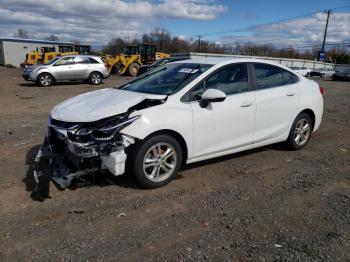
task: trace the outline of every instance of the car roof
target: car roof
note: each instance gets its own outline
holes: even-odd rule
[[[62,55],[59,57],[86,57],[97,58],[101,58],[100,56],[94,55],[89,55],[77,54],[73,55],[75,54],[72,54],[68,55]]]
[[[223,58],[225,57],[221,57],[213,58],[215,57],[212,57],[208,58],[195,58],[183,60],[173,62],[176,63],[186,63],[203,64],[209,64],[213,65],[218,64],[225,61],[229,60],[233,60],[235,61],[237,60],[230,58],[232,57]]]
[[[245,63],[249,62],[254,63],[263,63],[278,66],[284,68],[288,70],[292,70],[291,69],[277,62],[272,61],[263,59],[249,58],[242,58],[222,57],[209,57],[205,58],[194,58],[180,61],[176,61],[172,63],[187,63],[202,64],[219,65],[217,66],[233,63]]]

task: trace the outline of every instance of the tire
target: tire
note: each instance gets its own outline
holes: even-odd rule
[[[129,66],[128,71],[131,76],[137,76],[138,71],[140,67],[140,65],[136,63],[133,63]]]
[[[287,142],[289,146],[292,150],[298,150],[303,148],[308,142],[311,136],[313,128],[313,123],[310,116],[308,114],[304,113],[300,113],[296,118],[293,123],[288,137]]]
[[[182,151],[179,142],[174,138],[168,135],[160,134],[149,138],[142,142],[139,146],[135,147],[131,157],[131,170],[134,174],[138,182],[145,188],[158,188],[170,182],[175,177],[181,166],[182,162]]]
[[[92,72],[89,77],[89,82],[94,85],[98,85],[102,83],[102,78],[103,80],[102,74],[98,72]]]
[[[47,87],[48,86],[52,85],[54,83],[54,79],[51,74],[47,73],[41,73],[37,78],[37,83],[41,86]]]

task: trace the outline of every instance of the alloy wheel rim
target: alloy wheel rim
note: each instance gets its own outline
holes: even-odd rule
[[[145,175],[150,181],[155,182],[161,182],[165,180],[171,176],[175,169],[177,164],[177,156],[174,147],[167,143],[157,143],[150,148],[146,153],[143,162],[143,170]]]
[[[297,122],[294,132],[294,140],[297,145],[301,146],[305,144],[308,140],[310,135],[310,124],[308,120],[304,118],[300,120]]]
[[[101,78],[100,75],[96,74],[95,73],[92,77],[92,81],[95,85],[96,84],[100,83]]]
[[[47,75],[43,75],[45,76],[42,76],[40,80],[42,85],[44,85],[45,86],[50,84],[51,82],[51,78]]]

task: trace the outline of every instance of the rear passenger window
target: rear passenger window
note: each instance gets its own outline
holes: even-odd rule
[[[88,57],[75,57],[75,59],[76,63],[81,64],[89,64],[90,62]]]
[[[283,82],[285,85],[292,84],[298,82],[299,78],[294,74],[289,71],[282,69],[282,74]]]
[[[260,64],[256,63],[255,65],[254,63],[254,67],[256,82],[256,88],[258,89],[262,89],[274,87],[283,85],[284,83],[282,75],[282,68],[276,66],[265,64]]]
[[[212,88],[217,89],[223,91],[227,95],[248,91],[248,77],[247,68],[246,64],[231,64],[233,65],[226,66],[222,68],[217,71],[211,76],[206,80],[206,89]]]
[[[91,64],[97,64],[100,63],[96,60],[90,57],[89,56],[89,60]]]

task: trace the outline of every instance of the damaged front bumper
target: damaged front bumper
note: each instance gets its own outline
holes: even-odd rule
[[[113,123],[114,119],[107,121],[107,126],[99,127],[102,123],[68,123],[55,120],[50,118],[44,142],[35,159],[33,167],[33,174],[36,185],[35,190],[40,191],[40,179],[44,176],[45,164],[49,166],[50,177],[59,187],[63,189],[70,186],[74,180],[79,180],[82,176],[94,173],[100,170],[107,170],[116,176],[122,175],[125,171],[125,165],[127,156],[125,150],[126,148],[135,143],[135,139],[129,136],[119,133],[119,130],[139,118],[139,115],[131,118],[123,118],[116,121],[118,123]]]

